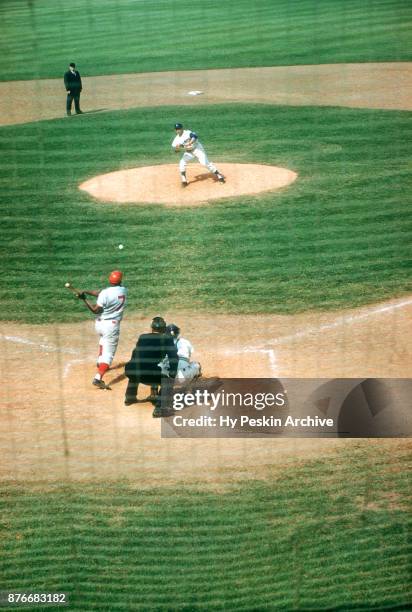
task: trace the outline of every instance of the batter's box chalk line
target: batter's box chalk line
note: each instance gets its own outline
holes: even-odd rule
[[[272,374],[276,374],[277,360],[275,350],[267,346],[276,346],[288,343],[298,339],[318,334],[322,332],[338,328],[343,325],[357,323],[372,318],[377,315],[386,314],[398,309],[412,305],[412,298],[396,303],[384,306],[380,306],[371,308],[365,312],[355,315],[349,315],[343,316],[328,324],[324,324],[317,327],[308,327],[305,329],[286,336],[283,336],[266,341],[264,345],[248,346],[238,349],[225,349],[223,354],[234,355],[244,353],[258,353],[267,354]]]
[[[27,346],[32,346],[47,353],[62,353],[70,355],[80,355],[79,351],[68,347],[59,347],[55,345],[36,342],[28,339],[17,336],[11,336],[0,334],[0,339],[17,344],[21,344]],[[63,378],[67,378],[72,366],[76,364],[88,362],[93,359],[93,355],[85,358],[79,358],[73,359],[67,362],[64,368],[63,374]]]
[[[384,306],[373,307],[359,314],[342,316],[338,318],[333,322],[315,327],[307,327],[307,328],[289,335],[267,340],[263,345],[252,346],[248,346],[237,349],[225,349],[221,352],[228,355],[233,355],[243,353],[261,353],[267,355],[272,373],[276,375],[276,370],[277,362],[275,350],[271,347],[287,343],[297,339],[310,336],[325,331],[333,329],[343,325],[357,323],[363,320],[366,320],[378,315],[389,313],[402,308],[412,305],[412,297],[397,303]],[[59,347],[52,344],[37,342],[18,336],[12,336],[0,334],[0,339],[9,342],[35,347],[46,352],[62,352],[66,354],[79,356],[80,354],[78,350],[67,347]],[[71,367],[77,363],[81,363],[89,361],[92,357],[73,359],[66,364],[63,375],[65,379],[70,371]]]

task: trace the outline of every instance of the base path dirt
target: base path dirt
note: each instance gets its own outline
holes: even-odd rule
[[[412,110],[412,62],[333,64],[188,71],[180,72],[163,72],[97,76],[92,77],[82,74],[83,83],[82,106],[84,111],[90,112],[170,105],[180,106],[239,102],[290,105],[341,106],[355,108],[366,108],[400,110]],[[0,125],[10,125],[45,119],[59,118],[65,115],[65,92],[62,75],[55,79],[5,82],[0,83]],[[188,92],[203,92],[195,97]]]
[[[126,478],[137,486],[200,481],[218,484],[240,479],[272,477],[274,464],[279,470],[294,461],[302,461],[346,446],[375,445],[394,448],[411,444],[406,440],[266,439],[161,439],[159,421],[151,418],[152,406],[147,403],[124,407],[125,385],[122,362],[128,359],[138,335],[147,329],[152,313],[141,317],[125,317],[116,361],[107,378],[113,391],[101,391],[90,385],[95,369],[97,344],[92,321],[86,319],[84,324],[36,326],[3,323],[0,332],[2,384],[0,388],[0,479],[10,482],[46,482]],[[177,322],[196,348],[196,354],[207,376],[234,377],[325,377],[411,377],[411,347],[412,297],[408,296],[368,307],[336,313],[314,313],[291,316],[259,315],[242,316],[193,313],[163,313],[167,320]],[[96,77],[84,76],[83,109],[88,112],[168,105],[183,106],[235,102],[302,105],[323,105],[400,110],[412,110],[412,63],[393,63],[277,67],[119,75]],[[0,83],[0,125],[8,125],[64,117],[65,95],[62,78],[48,80]],[[189,188],[194,192],[202,187],[202,180],[194,180]],[[87,120],[87,114],[67,121]],[[189,91],[202,91],[198,96],[189,95]],[[230,186],[207,184],[214,189]],[[140,397],[148,392],[141,388]]]
[[[273,166],[252,164],[219,164],[219,170],[226,178],[226,183],[220,183],[214,175],[201,167],[197,162],[189,165],[187,172],[188,186],[183,188],[181,182],[177,164],[149,166],[113,172],[94,177],[79,185],[80,189],[85,191],[99,201],[115,203],[149,203],[183,207],[203,204],[216,199],[246,195],[252,195],[285,187],[296,179],[297,174],[290,170]]]
[[[90,385],[95,369],[97,341],[92,320],[85,318],[85,323],[35,326],[4,323],[0,330],[2,381],[0,399],[3,407],[0,417],[0,480],[27,481],[96,480],[126,478],[137,486],[198,481],[220,483],[246,478],[264,478],[272,474],[274,464],[280,469],[292,462],[301,461],[345,447],[373,444],[403,446],[410,444],[409,440],[288,439],[165,439],[160,437],[160,422],[151,417],[152,407],[148,402],[124,407],[125,382],[122,365],[129,357],[138,335],[148,329],[151,318],[147,316],[126,317],[122,324],[121,339],[115,363],[107,378],[112,387],[112,391],[101,391]],[[251,315],[245,316],[184,313],[163,313],[167,321],[179,324],[196,349],[195,357],[200,361],[207,376],[232,377],[323,378],[410,377],[412,369],[411,348],[412,296],[338,313],[313,313],[290,316],[270,315]],[[141,386],[140,397],[145,397],[150,389]]]

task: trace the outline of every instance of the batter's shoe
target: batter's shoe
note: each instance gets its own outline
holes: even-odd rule
[[[105,390],[107,389],[108,390],[111,388],[107,386],[103,380],[101,380],[94,378],[92,382],[93,385],[100,389]]]
[[[124,404],[126,406],[132,405],[138,403],[137,397],[136,399],[125,399]]]

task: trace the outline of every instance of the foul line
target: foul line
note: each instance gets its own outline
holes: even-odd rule
[[[247,346],[241,349],[226,349],[222,352],[226,354],[253,353],[260,352],[267,355],[272,373],[276,374],[277,362],[277,357],[274,349],[269,347],[283,344],[296,339],[302,338],[325,331],[333,329],[345,324],[356,323],[362,320],[367,319],[380,314],[387,313],[406,306],[412,305],[412,298],[397,303],[384,306],[380,306],[370,309],[363,313],[343,316],[330,323],[321,325],[317,327],[309,327],[305,329],[283,337],[267,340],[264,344],[255,346]],[[0,334],[0,338],[3,340],[23,345],[34,346],[47,352],[62,352],[73,355],[80,355],[79,351],[69,348],[63,348],[50,344],[39,343],[17,336],[11,336]],[[82,359],[74,359],[67,363],[64,369],[63,377],[66,378],[72,366],[76,363],[82,363],[90,358],[84,358]]]
[[[54,345],[50,344],[39,343],[17,336],[9,336],[0,334],[0,339],[18,344],[21,344],[27,346],[33,346],[39,349],[43,350],[48,353],[53,352],[74,355],[80,355],[79,351],[68,347],[58,347]],[[82,363],[88,361],[94,357],[88,357],[84,358],[73,359],[66,363],[63,373],[63,379],[67,378],[72,366],[77,363]]]
[[[289,342],[296,339],[302,338],[325,331],[333,329],[345,324],[354,323],[382,314],[387,313],[406,306],[412,305],[412,297],[399,303],[385,306],[379,306],[371,309],[366,312],[359,314],[343,316],[330,323],[321,325],[317,327],[309,327],[305,329],[286,336],[282,336],[271,340],[267,340],[264,344],[255,346],[248,346],[241,349],[233,349],[223,351],[227,354],[252,353],[263,353],[268,355],[269,362],[272,373],[276,374],[276,367],[277,363],[276,354],[273,348],[267,348],[268,346],[279,345]]]
[[[1,334],[0,339],[19,344],[34,346],[43,350],[50,352],[58,352],[62,351],[66,352],[70,354],[78,355],[80,353],[74,349],[57,347],[54,345],[39,343],[23,338],[16,336],[8,336]]]

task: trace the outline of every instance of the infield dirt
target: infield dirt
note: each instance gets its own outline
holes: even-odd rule
[[[147,330],[150,317],[126,317],[122,325],[121,339],[114,367],[107,375],[112,391],[101,391],[91,386],[98,346],[92,319],[76,325],[33,326],[8,323],[1,326],[2,370],[1,402],[4,407],[0,420],[0,447],[2,451],[0,478],[7,481],[39,481],[43,483],[65,480],[97,480],[127,478],[137,486],[200,481],[222,483],[249,477],[265,478],[274,464],[281,470],[287,463],[302,460],[346,446],[368,444],[410,446],[409,440],[291,439],[165,439],[160,437],[160,422],[151,418],[152,406],[148,402],[124,407],[125,382],[122,365],[129,357],[138,335]],[[407,377],[412,375],[409,334],[412,318],[412,298],[404,298],[369,307],[337,313],[315,313],[290,316],[260,315],[241,316],[164,313],[166,320],[178,323],[197,349],[195,357],[200,361],[207,376],[234,377]],[[141,387],[139,398],[147,395],[148,387]]]
[[[146,331],[151,316],[125,316],[116,363],[107,380],[112,382],[112,391],[100,391],[91,386],[97,346],[92,320],[79,325],[34,326],[5,323],[1,324],[2,370],[1,402],[4,407],[0,417],[1,480],[51,483],[63,480],[97,480],[126,478],[139,486],[201,480],[215,483],[242,478],[265,478],[271,465],[283,466],[290,461],[299,461],[343,446],[367,444],[406,446],[411,443],[406,440],[371,441],[302,439],[263,440],[257,439],[176,440],[160,438],[160,423],[151,417],[152,406],[146,403],[125,408],[123,404],[125,381],[122,377],[122,364],[129,356],[138,334]],[[412,300],[410,296],[355,310],[287,316],[263,315],[238,316],[184,313],[162,313],[168,321],[177,322],[193,343],[206,376],[237,377],[407,377],[411,375],[411,342]],[[361,108],[412,109],[412,63],[350,64],[127,75],[84,78],[84,105],[90,112],[167,104],[190,105],[209,103],[245,101],[278,104],[338,105]],[[63,79],[0,83],[2,125],[61,117],[64,109]],[[205,89],[199,97],[188,96],[187,91]]]
[[[412,62],[387,63],[338,64],[209,70],[97,76],[93,77],[82,76],[84,88],[82,95],[83,110],[91,112],[169,105],[188,106],[203,104],[231,103],[240,102],[295,105],[336,106],[398,110],[412,110]],[[2,125],[8,125],[61,117],[65,115],[65,94],[62,76],[56,79],[6,82],[0,83],[0,112]],[[204,92],[198,96],[193,96],[188,93],[196,90]]]

